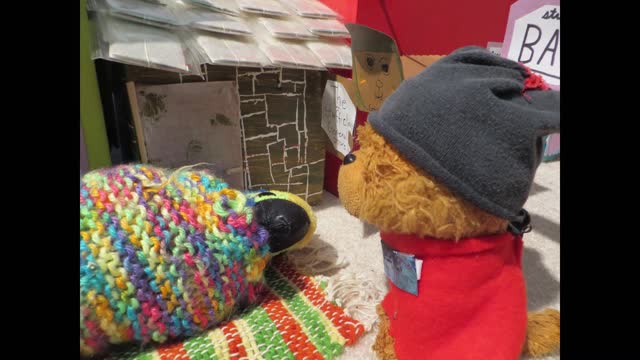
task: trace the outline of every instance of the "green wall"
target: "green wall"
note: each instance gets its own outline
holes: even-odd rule
[[[80,0],[80,120],[84,135],[90,170],[101,167],[110,166],[111,162],[105,124],[94,62],[91,58],[91,35],[88,18],[86,10],[86,0]]]

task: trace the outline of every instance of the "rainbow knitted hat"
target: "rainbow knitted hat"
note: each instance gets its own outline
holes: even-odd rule
[[[275,191],[243,193],[229,188],[225,182],[205,171],[179,170],[172,172],[146,165],[124,165],[88,173],[80,181],[80,353],[85,356],[102,353],[112,345],[136,342],[142,344],[192,336],[224,321],[239,310],[256,301],[264,285],[263,272],[272,255],[271,247],[278,248],[278,252],[305,245],[315,230],[316,220],[308,204],[294,195]],[[275,237],[287,244],[286,248],[272,242]],[[260,215],[256,215],[256,204],[260,204]],[[284,200],[291,206],[281,206]]]

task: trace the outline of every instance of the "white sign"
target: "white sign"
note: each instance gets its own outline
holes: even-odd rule
[[[534,72],[542,76],[548,84],[557,89],[560,85],[560,6],[558,0],[520,0],[511,7],[502,55],[527,66]]]
[[[326,85],[323,96],[322,103],[322,118],[321,125],[332,143],[335,149],[343,155],[347,155],[351,151],[350,138],[352,138],[355,124],[356,114],[356,109],[343,85],[338,82],[329,80]]]
[[[502,43],[498,42],[488,42],[487,47],[487,48],[491,53],[499,56],[501,55]]]

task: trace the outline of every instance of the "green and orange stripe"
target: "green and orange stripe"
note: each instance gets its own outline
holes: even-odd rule
[[[364,334],[364,327],[355,320],[347,316],[341,308],[329,302],[318,285],[313,279],[294,270],[282,257],[277,257],[265,271],[266,287],[264,297],[259,306],[251,308],[225,324],[200,335],[188,339],[180,343],[168,344],[145,352],[131,353],[109,358],[113,360],[184,360],[271,359],[309,360],[333,359],[344,351],[344,346],[351,345]]]

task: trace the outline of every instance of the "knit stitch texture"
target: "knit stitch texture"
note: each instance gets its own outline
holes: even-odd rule
[[[341,308],[327,300],[323,291],[314,279],[295,270],[284,256],[277,256],[265,271],[266,286],[264,299],[256,306],[248,308],[232,320],[203,334],[182,341],[142,350],[134,350],[113,355],[107,360],[221,360],[226,359],[279,360],[290,359],[311,360],[334,359],[343,352],[345,347],[354,344],[364,333],[363,325],[345,314]]]
[[[254,202],[252,196],[229,188],[225,182],[204,171],[179,170],[173,173],[145,165],[124,165],[88,173],[80,181],[80,351],[84,356],[104,352],[110,345],[133,342],[142,344],[161,343],[171,339],[195,335],[227,319],[237,310],[257,301],[259,293],[264,286],[264,269],[270,257],[267,231],[256,223],[252,209]]]

